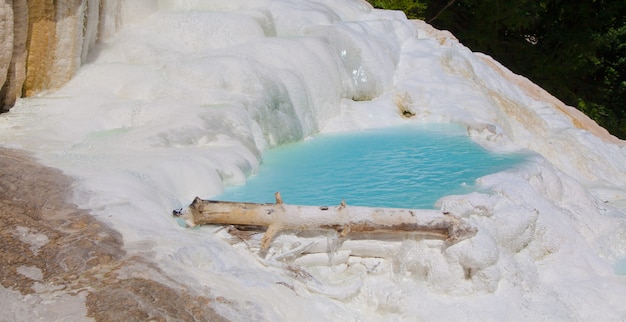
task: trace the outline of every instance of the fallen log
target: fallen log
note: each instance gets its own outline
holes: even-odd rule
[[[268,227],[261,241],[261,250],[266,251],[276,234],[286,230],[333,230],[344,236],[350,233],[374,233],[378,232],[417,233],[433,237],[444,239],[447,244],[453,244],[472,237],[476,235],[477,229],[464,219],[446,212],[434,210],[389,208],[376,208],[357,206],[348,206],[342,201],[338,207],[289,205],[283,203],[279,193],[276,193],[276,203],[253,203],[205,200],[196,197],[186,210],[174,210],[174,215],[182,217],[189,227],[204,224],[221,224],[259,226]]]

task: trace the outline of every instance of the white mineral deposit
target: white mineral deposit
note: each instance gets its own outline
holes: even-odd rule
[[[361,0],[205,0],[89,1],[80,1],[82,10],[61,11],[83,14],[58,20],[44,56],[39,76],[27,76],[24,87],[32,96],[18,99],[10,112],[0,115],[0,143],[3,147],[29,151],[38,161],[73,178],[71,201],[122,235],[125,256],[146,259],[160,279],[146,271],[145,278],[180,285],[179,289],[221,300],[210,303],[218,314],[230,320],[281,321],[492,321],[496,320],[611,321],[626,320],[626,278],[623,274],[626,255],[626,145],[572,107],[568,107],[537,86],[483,54],[470,51],[447,32],[435,30],[424,22],[407,20],[402,12],[377,10]],[[465,195],[447,195],[437,202],[438,211],[454,214],[476,229],[476,235],[454,244],[419,234],[388,234],[347,238],[338,232],[283,231],[274,237],[265,255],[258,251],[263,233],[218,224],[189,228],[172,216],[172,210],[186,207],[198,196],[206,200],[223,192],[226,186],[241,184],[258,171],[264,150],[287,143],[304,140],[317,134],[427,123],[454,123],[466,128],[470,139],[493,152],[527,152],[527,162],[477,179],[477,190]],[[33,312],[26,308],[48,301],[3,288],[0,297],[7,319],[64,319],[52,306],[40,306]],[[10,47],[3,39],[0,72],[21,62],[4,54]],[[53,238],[31,230],[25,236],[34,248]],[[27,265],[19,270],[25,277],[46,278],[47,273]],[[70,321],[87,312],[79,308],[84,292],[78,292],[67,305],[78,306]],[[0,18],[6,16],[6,1],[0,1]]]

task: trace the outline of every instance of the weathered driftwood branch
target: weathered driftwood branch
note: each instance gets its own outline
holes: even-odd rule
[[[185,211],[175,211],[174,215],[181,216],[190,227],[201,224],[224,224],[262,226],[267,228],[261,242],[262,251],[267,250],[272,240],[277,233],[286,230],[335,230],[342,236],[353,233],[396,232],[410,232],[423,234],[444,239],[449,245],[472,237],[477,233],[477,229],[460,217],[444,212],[433,210],[419,210],[392,208],[375,208],[355,206],[347,206],[343,201],[338,207],[325,207],[290,205],[283,203],[279,193],[276,193],[276,203],[251,203],[204,200],[197,197]]]

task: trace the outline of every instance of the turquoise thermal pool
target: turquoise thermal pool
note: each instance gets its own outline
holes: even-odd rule
[[[496,154],[486,150],[472,141],[461,126],[447,124],[431,124],[409,127],[397,127],[346,133],[317,135],[304,141],[280,146],[265,151],[258,174],[251,176],[245,185],[227,187],[223,194],[211,198],[218,200],[252,202],[274,202],[274,192],[280,190],[284,203],[306,205],[335,205],[344,200],[350,205],[404,208],[433,208],[436,201],[445,195],[466,193],[475,190],[474,183],[478,177],[504,170],[522,162],[524,157],[518,154]]]

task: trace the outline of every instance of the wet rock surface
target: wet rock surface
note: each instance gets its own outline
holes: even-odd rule
[[[58,170],[42,166],[22,152],[0,148],[0,259],[1,309],[0,320],[63,319],[94,319],[98,321],[162,321],[171,320],[194,321],[217,321],[226,320],[215,311],[215,305],[237,306],[222,298],[210,298],[205,295],[199,295],[163,275],[156,265],[141,257],[129,255],[124,251],[122,236],[117,232],[93,217],[87,212],[66,201],[71,195],[71,180]]]

